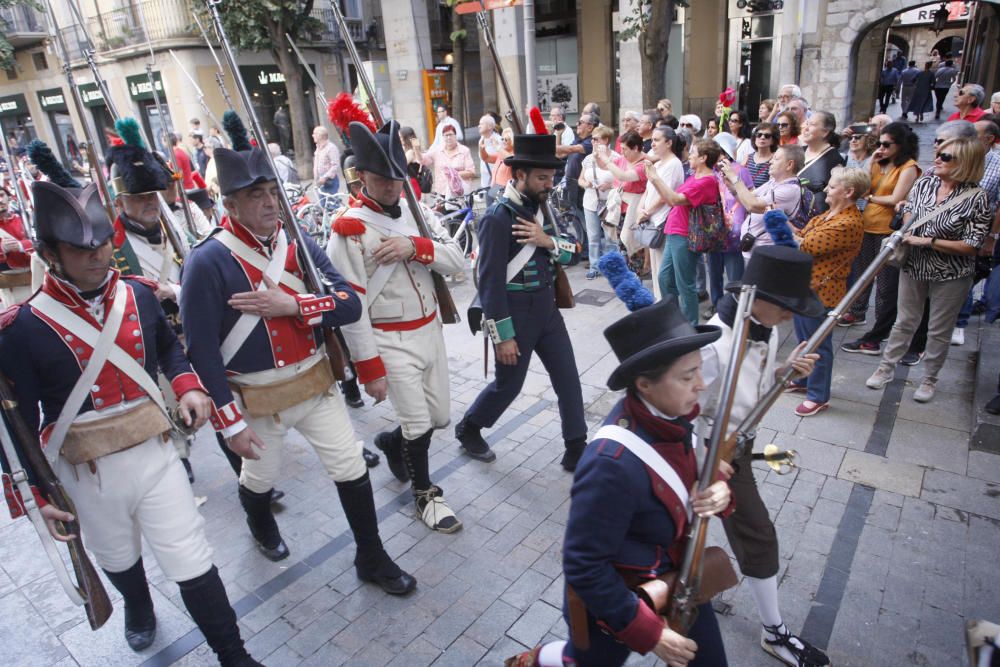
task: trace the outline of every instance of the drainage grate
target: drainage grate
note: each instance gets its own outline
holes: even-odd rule
[[[614,293],[593,289],[584,289],[574,295],[576,303],[600,307],[603,306],[616,298]]]

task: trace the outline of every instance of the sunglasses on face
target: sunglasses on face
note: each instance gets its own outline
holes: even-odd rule
[[[862,140],[868,135],[860,134],[859,135],[855,135],[851,137],[850,138],[851,141]]]
[[[877,144],[884,149],[888,149],[895,145],[894,142],[889,142],[881,141]]]
[[[790,123],[786,123],[779,123],[777,124],[779,128],[788,128],[790,127]]]
[[[945,140],[940,138],[936,138],[933,143],[936,146],[943,144]]]
[[[938,152],[935,157],[944,163],[949,163],[954,160],[955,156],[953,154],[945,152]]]
[[[763,132],[759,132],[757,133],[756,134],[756,138],[760,139],[761,138],[765,139],[769,139],[773,138],[773,135],[769,133]]]

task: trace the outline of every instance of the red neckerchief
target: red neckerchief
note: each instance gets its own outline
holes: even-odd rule
[[[278,235],[282,229],[282,222],[279,220],[274,232],[271,236],[270,246],[265,249],[264,243],[252,232],[247,228],[226,214],[222,219],[220,226],[234,234],[239,239],[257,251],[264,255],[269,257],[275,246]]]

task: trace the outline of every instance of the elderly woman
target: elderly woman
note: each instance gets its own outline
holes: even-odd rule
[[[776,99],[768,98],[761,101],[758,111],[758,118],[759,122],[769,122],[777,103]]]
[[[1000,91],[995,92],[991,95],[990,102],[991,106],[990,111],[994,116],[1000,116]]]
[[[609,145],[614,133],[609,127],[602,125],[594,129],[591,135],[594,151],[583,159],[580,176],[578,182],[583,191],[583,207],[588,243],[588,255],[590,266],[585,278],[591,280],[600,275],[597,265],[604,243],[604,234],[601,220],[598,212],[606,200],[610,191],[614,186],[614,173],[596,163],[596,155],[600,154],[607,157],[605,163],[616,160],[620,156],[609,149]]]
[[[802,230],[796,233],[800,250],[813,256],[811,288],[818,294],[824,306],[829,309],[837,305],[846,293],[851,266],[860,248],[864,232],[861,213],[854,202],[866,195],[870,186],[870,178],[867,171],[856,168],[848,169],[838,166],[833,169],[826,189],[828,210],[810,220]],[[806,392],[806,399],[795,410],[795,414],[802,417],[812,416],[828,408],[831,390],[833,359],[832,333],[824,339],[819,348],[819,359],[808,379],[791,382],[790,389]],[[795,314],[794,325],[799,342],[808,340],[824,321],[825,317],[813,317]]]
[[[696,137],[700,135],[702,130],[702,121],[700,117],[694,114],[684,114],[679,117],[679,129],[686,129],[691,132],[692,136]]]
[[[549,643],[505,662],[516,667],[613,667],[625,664],[632,653],[653,653],[669,665],[724,667],[728,663],[712,604],[702,604],[687,637],[674,631],[633,592],[638,585],[679,568],[683,555],[679,540],[688,525],[687,505],[700,516],[729,514],[731,497],[727,482],[717,481],[688,501],[688,493],[699,474],[690,431],[699,411],[699,393],[704,390],[700,349],[720,338],[719,327],[690,325],[671,296],[628,315],[603,332],[621,363],[608,379],[609,389],[626,391],[584,451],[575,474],[563,549],[563,567],[567,591],[565,611],[570,640]],[[667,466],[669,480],[645,464],[646,455]]]
[[[783,111],[777,115],[773,123],[778,127],[779,133],[779,144],[782,146],[799,143],[798,138],[800,131],[800,126],[797,118],[795,114],[789,111]]]
[[[448,197],[461,196],[472,191],[476,172],[469,148],[459,143],[456,130],[451,124],[445,124],[442,130],[443,142],[437,147],[433,147],[421,155],[414,146],[419,161],[426,166],[432,168],[434,177],[432,191]]]
[[[798,174],[801,183],[813,193],[814,197],[813,211],[822,212],[827,209],[825,190],[833,168],[844,164],[844,159],[837,149],[840,144],[840,138],[836,131],[836,120],[832,113],[817,110],[806,120],[799,137],[799,143],[805,146],[805,164]]]
[[[769,168],[774,153],[779,147],[779,130],[773,123],[761,122],[755,129],[753,135],[753,151],[744,159],[740,161],[747,169],[750,174],[753,184],[753,188],[762,187],[769,179]]]
[[[878,137],[870,133],[852,134],[849,138],[848,152],[844,155],[845,161],[845,167],[849,169],[859,168],[867,172],[870,171],[872,156],[878,144]],[[859,209],[863,212],[868,202],[866,198],[860,197],[856,203]]]
[[[619,138],[621,153],[613,162],[606,154],[597,154],[596,159],[599,166],[611,172],[615,178],[615,187],[622,187],[622,201],[627,206],[624,220],[621,226],[621,240],[628,255],[632,255],[642,247],[635,240],[634,231],[639,220],[640,202],[647,185],[644,156],[642,152],[643,139],[637,132],[632,131]]]
[[[513,154],[513,132],[511,128],[504,128],[502,135],[503,144],[492,156],[480,147],[480,157],[485,161],[493,164],[491,178],[491,186],[505,187],[512,177],[512,172],[511,167],[505,164],[504,160]]]
[[[928,221],[903,239],[910,250],[900,274],[896,319],[877,370],[865,383],[871,389],[881,389],[893,379],[895,365],[902,357],[921,320],[925,301],[929,300],[928,337],[924,362],[924,378],[912,397],[919,402],[929,402],[934,396],[939,372],[946,359],[953,327],[973,281],[976,254],[985,241],[992,219],[988,196],[977,186],[984,173],[984,149],[982,143],[973,138],[959,138],[945,141],[935,147],[934,173],[919,178],[908,196],[905,208],[904,224],[930,216]]]

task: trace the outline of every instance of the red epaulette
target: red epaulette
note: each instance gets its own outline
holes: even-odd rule
[[[16,318],[20,308],[24,304],[16,304],[7,308],[0,312],[0,330],[7,328]]]
[[[334,221],[331,229],[337,234],[343,236],[354,236],[363,235],[366,230],[366,226],[361,220],[350,218],[345,215]]]
[[[155,292],[159,286],[158,282],[148,278],[141,276],[131,275],[127,275],[122,277],[128,280],[137,282],[147,287]]]

